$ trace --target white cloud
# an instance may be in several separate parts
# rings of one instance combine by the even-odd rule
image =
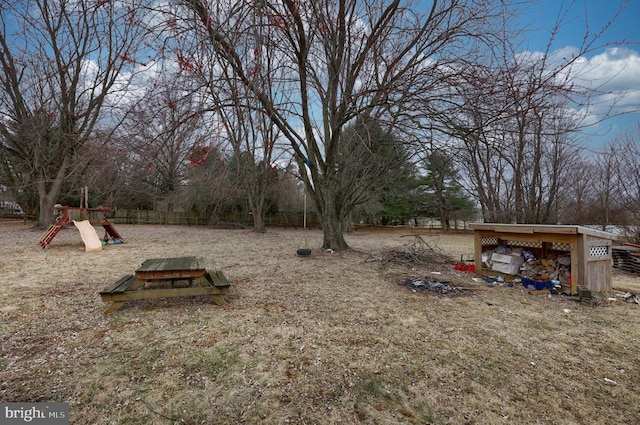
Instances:
[[[584,142],[597,147],[615,135],[637,125],[640,121],[640,51],[622,47],[611,47],[592,55],[579,56],[579,50],[571,46],[567,46],[550,53],[546,56],[540,52],[523,51],[514,59],[521,64],[540,65],[544,62],[547,72],[552,73],[559,84],[573,85],[574,90],[588,92],[588,98],[574,97],[575,105],[566,113],[574,117],[583,127],[583,133],[586,137]]]
[[[586,79],[592,82],[591,88],[608,91],[625,91],[631,88],[638,88],[640,81],[640,54],[634,50],[623,48],[612,48],[579,63],[574,68],[578,73],[577,78]]]
[[[597,115],[602,115],[610,111],[615,114],[626,113],[640,111],[640,52],[626,48],[611,48],[589,58],[582,58],[571,67],[569,76],[576,84],[593,90],[595,95],[592,99],[590,111]]]
[[[545,60],[547,69],[555,73],[557,81],[569,85],[574,82],[575,88],[584,88],[590,91],[591,98],[588,114],[600,118],[608,112],[616,114],[640,111],[640,52],[628,48],[618,47],[610,48],[590,57],[583,56],[577,57],[579,50],[571,46],[567,46],[553,52],[546,57],[540,52],[522,52],[517,55],[516,61],[525,64],[535,64]]]

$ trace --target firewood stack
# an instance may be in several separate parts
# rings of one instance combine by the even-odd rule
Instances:
[[[571,263],[571,259],[570,255],[550,255],[545,258],[535,259],[531,259],[524,264],[524,268],[523,275],[535,280],[545,281],[549,280],[553,281],[555,280],[559,281],[562,287],[570,287]]]

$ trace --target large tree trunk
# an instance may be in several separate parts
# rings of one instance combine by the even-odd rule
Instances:
[[[43,195],[40,195],[39,200],[39,212],[37,225],[41,228],[47,227],[54,223],[54,208],[56,203],[55,199],[47,194]]]
[[[254,228],[253,231],[260,233],[265,233],[266,229],[264,221],[264,210],[263,206],[264,202],[255,202],[257,203],[252,203],[251,208],[253,219]]]
[[[62,163],[53,181],[50,185],[47,185],[47,181],[45,175],[40,175],[38,179],[37,185],[39,197],[39,204],[38,227],[47,227],[54,223],[54,208],[57,202],[59,196],[71,162],[71,154],[66,154]]]
[[[321,223],[323,231],[323,249],[338,251],[342,251],[349,248],[344,238],[344,228],[345,218],[340,211],[340,207],[336,201],[336,194],[332,191],[328,190],[324,195],[324,202],[319,205]]]
[[[446,208],[445,205],[446,200],[439,190],[438,199],[438,211],[442,228],[445,232],[450,230],[449,219],[449,213]]]

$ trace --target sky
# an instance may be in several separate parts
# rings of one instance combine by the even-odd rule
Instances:
[[[595,105],[588,111],[581,111],[586,117],[586,122],[597,123],[613,104],[614,112],[620,115],[586,129],[584,143],[596,149],[604,146],[625,131],[640,137],[637,130],[640,120],[640,0],[510,0],[519,5],[520,11],[516,26],[527,29],[526,37],[521,45],[522,53],[532,53],[544,51],[549,43],[551,32],[559,18],[560,28],[551,45],[551,52],[569,53],[579,50],[586,32],[592,37],[614,19],[596,43],[603,46],[587,53],[574,69],[578,87],[589,83],[604,93],[591,104]]]
[[[601,31],[605,25],[612,23],[602,34],[596,44],[602,46],[586,54],[575,69],[575,76],[580,78],[579,84],[590,84],[602,92],[588,113],[587,121],[596,123],[613,104],[614,111],[621,115],[608,119],[601,123],[587,128],[584,142],[589,148],[598,149],[615,139],[620,133],[629,132],[635,136],[637,140],[640,135],[637,129],[640,122],[640,0],[528,0],[524,0],[518,23],[530,30],[521,49],[531,52],[543,51],[549,42],[551,31],[560,16],[561,23],[560,28],[551,45],[551,52],[565,51],[569,53],[579,49],[587,32],[592,37]]]

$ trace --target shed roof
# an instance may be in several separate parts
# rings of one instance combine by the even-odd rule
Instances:
[[[508,233],[532,234],[539,233],[564,234],[582,234],[596,237],[604,239],[617,240],[617,235],[607,232],[576,225],[551,225],[529,224],[508,224],[486,223],[469,223],[470,228],[474,230],[483,230]]]

